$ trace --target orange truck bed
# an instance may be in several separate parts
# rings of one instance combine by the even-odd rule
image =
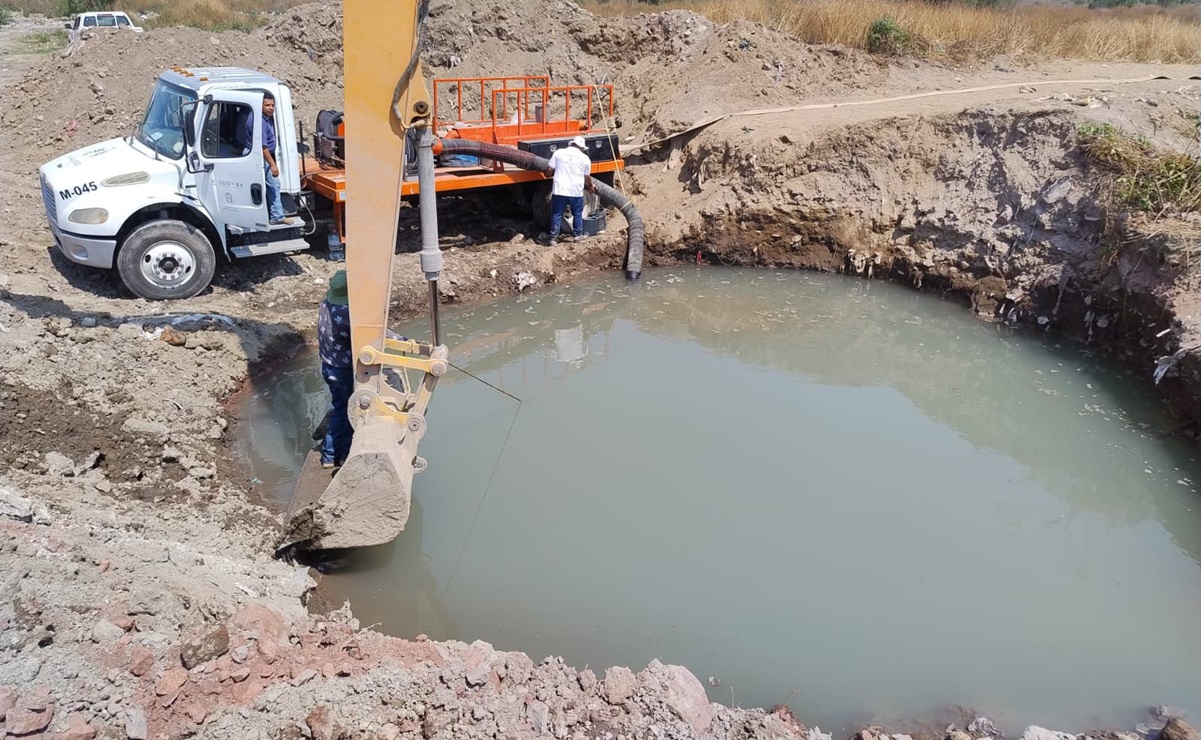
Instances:
[[[547,179],[544,173],[508,167],[502,172],[482,167],[441,167],[436,170],[436,192],[448,192],[524,183]],[[315,159],[305,157],[304,165],[303,187],[328,199],[335,204],[346,202],[345,171],[341,169],[323,169]],[[624,161],[619,159],[605,162],[593,162],[592,175],[613,172],[624,167]],[[418,195],[418,183],[415,179],[402,181],[400,189],[400,197],[410,197]]]
[[[515,147],[536,142],[563,140],[576,135],[608,135],[615,112],[613,85],[583,85],[551,86],[549,76],[531,76],[475,78],[443,78],[434,80],[433,118],[436,135],[446,139],[460,138]],[[524,170],[498,162],[484,163],[477,166],[436,168],[436,192],[461,192],[475,189],[528,184],[548,179],[544,173]],[[337,237],[344,242],[344,208],[348,197],[344,172],[337,157],[325,161],[307,155],[301,160],[302,187],[331,202]],[[615,141],[612,147],[613,159],[592,162],[593,176],[612,173],[624,168]],[[402,199],[418,195],[418,182],[415,176],[402,181],[399,194]],[[339,124],[338,137],[345,136],[343,124]]]

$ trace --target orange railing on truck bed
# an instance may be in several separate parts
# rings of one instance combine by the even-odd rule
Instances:
[[[565,138],[569,136],[607,133],[615,112],[614,87],[610,84],[550,86],[550,77],[542,75],[504,77],[444,78],[434,80],[433,118],[437,137],[459,138],[517,147],[520,142]],[[530,186],[547,178],[543,172],[523,170],[497,161],[483,160],[470,166],[438,166],[435,173],[435,192],[454,192],[501,186]],[[316,157],[304,157],[302,164],[302,179],[305,187],[331,202],[336,236],[344,243],[344,211],[347,198],[344,170],[336,163],[321,162]],[[625,167],[620,158],[604,161],[593,161],[593,176],[612,173]],[[399,195],[405,199],[418,196],[418,179],[406,176],[402,179]]]
[[[434,115],[438,134],[451,138],[461,138],[514,146],[521,140],[564,137],[604,129],[616,110],[613,85],[578,85],[550,86],[548,76],[524,76],[493,78],[449,78],[434,80]],[[467,113],[464,103],[464,93],[478,100],[478,110]],[[445,117],[446,103],[441,102],[452,95],[454,102],[455,118]],[[572,118],[573,101],[578,101],[575,107],[577,114],[583,113],[583,118]],[[600,116],[601,129],[593,129],[593,123]]]

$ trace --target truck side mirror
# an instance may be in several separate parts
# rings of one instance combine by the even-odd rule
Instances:
[[[185,113],[184,118],[183,132],[185,143],[189,149],[194,148],[196,143],[195,118],[196,104],[189,104]]]
[[[74,23],[70,22],[66,22],[65,24],[64,22],[64,28],[68,29],[72,29]]]

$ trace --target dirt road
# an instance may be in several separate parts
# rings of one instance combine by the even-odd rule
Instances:
[[[224,265],[211,291],[181,304],[152,304],[129,297],[114,276],[74,266],[54,252],[36,184],[36,166],[59,153],[121,132],[137,118],[155,74],[170,62],[246,64],[277,74],[294,86],[303,121],[341,103],[338,5],[320,4],[298,8],[254,35],[164,29],[129,39],[87,42],[72,58],[42,57],[0,83],[3,96],[0,177],[7,229],[0,236],[0,640],[0,706],[8,734],[99,730],[104,737],[601,737],[796,737],[804,734],[790,715],[711,706],[700,683],[683,668],[653,664],[639,673],[615,668],[600,674],[476,645],[393,639],[360,629],[348,612],[313,618],[305,612],[310,574],[269,557],[279,517],[257,503],[256,492],[227,449],[235,421],[224,404],[246,379],[310,337],[326,279],[340,266],[317,252]],[[650,263],[695,259],[854,272],[957,295],[983,316],[1078,334],[1126,352],[1143,372],[1195,340],[1190,275],[1132,253],[1101,257],[1095,173],[1073,143],[1080,122],[1109,120],[1168,144],[1185,140],[1189,117],[1201,112],[1201,88],[1180,68],[1049,64],[1025,69],[1001,59],[974,69],[952,69],[806,45],[748,22],[721,27],[682,11],[604,22],[565,2],[550,18],[543,2],[445,2],[431,20],[429,63],[437,73],[476,74],[551,72],[564,82],[616,81],[623,97],[615,127],[623,142],[651,141],[727,112],[1031,81],[1030,87],[728,119],[633,158],[625,183],[647,218]],[[443,300],[476,301],[621,265],[621,227],[583,246],[535,246],[531,222],[498,220],[471,203],[447,198],[439,204],[446,259]],[[403,253],[394,269],[396,320],[423,311],[424,290],[415,254]],[[1188,349],[1162,384],[1183,399],[1196,399],[1197,357]],[[1143,77],[1153,72],[1172,79],[1145,83],[1052,85],[1045,80]],[[414,217],[402,216],[402,249],[413,241]]]

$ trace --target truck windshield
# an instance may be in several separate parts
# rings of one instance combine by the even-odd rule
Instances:
[[[147,108],[145,116],[137,131],[137,137],[140,142],[162,155],[177,159],[183,156],[185,145],[183,133],[188,106],[196,104],[195,93],[159,81],[155,88]]]

